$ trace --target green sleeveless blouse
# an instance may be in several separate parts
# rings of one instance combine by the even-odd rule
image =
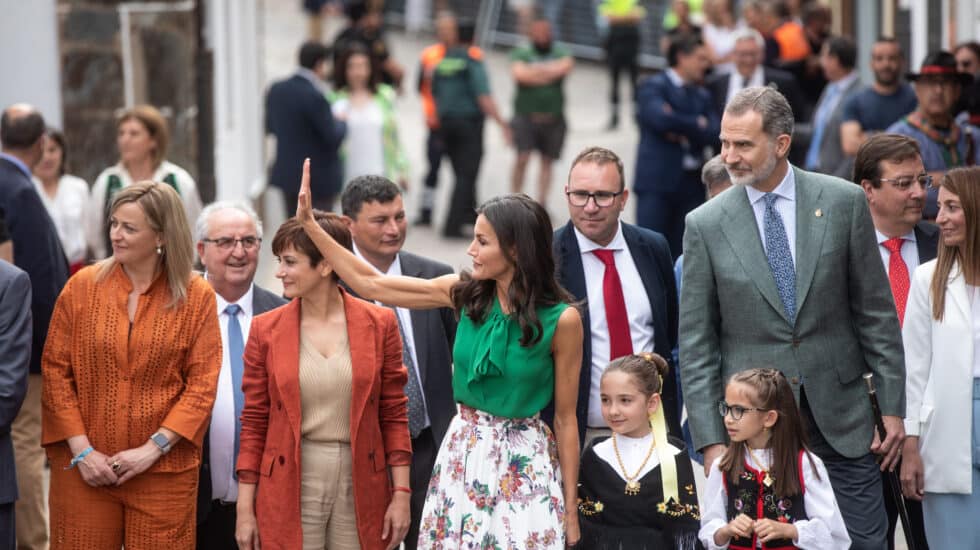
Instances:
[[[532,417],[553,400],[555,378],[552,342],[558,319],[569,304],[561,304],[536,308],[543,331],[541,339],[529,347],[520,346],[521,332],[519,323],[502,312],[497,299],[483,323],[475,323],[462,311],[456,334],[453,354],[454,362],[453,387],[455,401],[497,416],[512,418]]]

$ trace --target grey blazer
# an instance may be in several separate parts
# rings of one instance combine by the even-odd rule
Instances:
[[[861,375],[871,370],[875,375],[882,414],[904,417],[904,357],[898,320],[865,196],[860,187],[839,179],[794,168],[796,185],[796,322],[792,325],[786,317],[763,248],[756,220],[744,187],[734,187],[687,215],[684,239],[684,260],[679,332],[681,376],[695,449],[726,441],[726,432],[716,404],[722,398],[725,381],[734,373],[756,367],[779,368],[790,381],[797,399],[803,387],[817,427],[834,449],[848,458],[868,454],[873,432],[872,414]]]
[[[0,310],[0,504],[9,504],[17,500],[18,494],[13,447],[11,437],[11,427],[20,409],[26,394],[32,344],[32,320],[31,309],[32,291],[30,279],[27,273],[7,262],[0,260]]]
[[[818,170],[823,173],[832,175],[849,180],[852,176],[854,158],[844,154],[839,130],[843,121],[844,107],[850,97],[862,90],[860,78],[855,78],[843,92],[839,100],[828,119],[822,135],[822,142],[819,149],[819,163]],[[812,122],[798,125],[794,132],[794,140],[800,142],[803,148],[804,154],[813,136],[814,126]],[[814,118],[821,104],[825,101],[827,91],[825,87],[814,110]]]

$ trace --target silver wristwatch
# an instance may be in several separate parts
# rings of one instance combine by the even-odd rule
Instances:
[[[156,432],[149,438],[160,450],[164,455],[168,453],[171,449],[171,444],[169,440],[166,435],[160,432]]]

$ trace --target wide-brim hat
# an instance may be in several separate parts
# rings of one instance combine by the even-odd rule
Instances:
[[[922,77],[941,76],[947,76],[957,81],[964,86],[970,85],[974,79],[973,75],[958,70],[954,55],[947,51],[942,50],[928,54],[925,58],[918,73],[907,73],[906,78],[910,81],[916,81]]]

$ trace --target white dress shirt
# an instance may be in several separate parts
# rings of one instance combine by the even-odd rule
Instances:
[[[789,165],[786,174],[781,182],[771,193],[779,196],[773,204],[782,219],[795,268],[797,264],[796,257],[796,212],[795,189],[795,177],[793,167]],[[763,249],[766,249],[764,218],[766,207],[764,196],[767,194],[750,186],[746,186],[746,191],[755,216]]]
[[[919,258],[915,234],[914,229],[901,237],[903,240],[900,252],[901,256],[905,263],[911,280],[911,274],[920,263]],[[877,241],[879,245],[878,248],[887,275],[889,272],[889,268],[891,253],[884,244],[891,238],[883,234],[876,229]]]
[[[616,450],[613,446],[611,437],[597,444],[593,448],[596,456],[608,464],[624,481],[628,481],[624,469],[632,475],[640,469],[638,474],[632,479],[638,480],[646,475],[660,464],[660,450],[655,448],[644,465],[644,461],[649,451],[653,436],[652,432],[641,438],[633,438],[620,434],[616,434],[616,443],[622,461],[621,465],[616,456]],[[675,456],[683,451],[665,442],[669,456]],[[639,469],[642,463],[644,468]]]
[[[416,349],[410,310],[402,307],[394,307],[404,336],[403,346],[408,346],[412,358],[416,367],[416,375],[418,382],[420,388],[424,388],[420,374],[421,368],[419,364]],[[396,255],[394,260],[389,267],[388,271],[383,273],[365,259],[359,251],[356,245],[352,242],[353,251],[357,257],[363,260],[379,273],[389,276],[402,276],[402,271],[400,261],[400,256]],[[430,418],[426,413],[423,428],[428,427],[432,424]],[[420,392],[423,402],[425,406],[424,390]],[[384,306],[385,304],[375,301],[376,304]],[[425,410],[427,413],[427,405]]]
[[[726,105],[730,102],[737,93],[743,89],[749,87],[754,87],[765,86],[764,69],[760,63],[755,69],[749,78],[748,82],[744,82],[744,77],[736,70],[732,71],[729,76],[728,92],[726,98]]]
[[[613,239],[605,248],[590,240],[575,227],[575,234],[581,254],[586,286],[590,326],[592,370],[587,427],[607,428],[601,412],[600,383],[602,374],[610,360],[610,344],[608,327],[606,322],[605,303],[603,292],[605,265],[592,251],[599,249],[614,250],[614,258],[622,285],[634,352],[653,351],[654,347],[653,315],[643,282],[622,233],[621,222]]]
[[[89,185],[83,180],[73,175],[65,174],[60,176],[58,186],[54,197],[50,197],[44,189],[43,184],[35,176],[32,180],[49,215],[54,222],[66,257],[70,265],[84,261],[86,253],[86,238],[83,228],[88,219],[87,210],[89,203]]]
[[[222,343],[222,361],[215,400],[210,423],[209,443],[212,491],[212,498],[229,502],[237,501],[238,487],[235,477],[234,450],[236,428],[234,395],[228,343],[229,316],[225,311],[229,303],[219,294],[215,293]],[[250,285],[248,291],[235,303],[241,308],[236,316],[242,332],[242,342],[247,343],[249,334],[250,324],[253,317],[253,303],[254,285]]]
[[[836,550],[849,548],[851,542],[836,500],[827,471],[820,458],[811,453],[816,470],[811,467],[811,462],[807,457],[803,457],[804,507],[808,519],[796,521],[793,525],[797,528],[798,538],[793,541],[795,546],[811,550]],[[727,543],[721,546],[714,544],[714,533],[728,523],[727,502],[727,493],[723,475],[719,468],[720,456],[712,464],[706,485],[701,507],[701,528],[698,535],[707,550],[718,550],[728,548]],[[770,450],[755,450],[755,460],[767,471],[771,462]],[[748,449],[744,461],[749,462]]]

